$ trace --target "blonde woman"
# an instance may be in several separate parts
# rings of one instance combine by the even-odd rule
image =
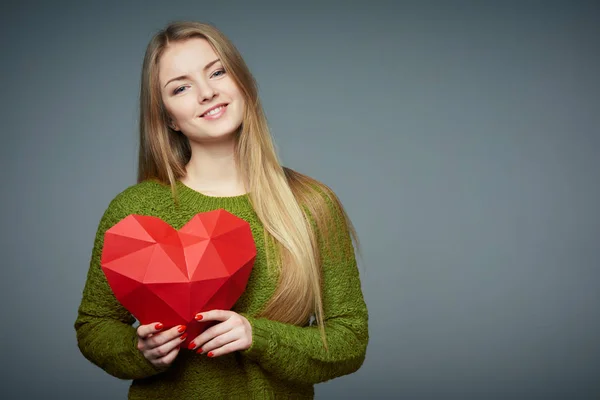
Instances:
[[[324,184],[280,165],[257,93],[257,86],[243,59],[232,43],[213,26],[196,22],[175,22],[152,37],[146,51],[142,71],[140,105],[140,140],[138,182],[119,193],[110,203],[99,223],[87,279],[75,326],[79,348],[86,358],[115,377],[133,380],[129,390],[129,399],[304,398],[314,398],[314,384],[355,372],[364,362],[368,340],[368,314],[361,288],[352,239],[357,237],[336,195]],[[154,215],[178,229],[196,214],[221,208],[227,210],[250,224],[257,250],[254,266],[245,291],[231,310],[211,310],[197,314],[196,320],[213,321],[213,325],[191,341],[188,349],[180,347],[186,337],[186,326],[165,327],[160,320],[134,328],[135,318],[116,300],[100,267],[104,232],[129,214]]]

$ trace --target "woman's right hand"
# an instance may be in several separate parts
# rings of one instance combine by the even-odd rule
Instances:
[[[186,326],[182,325],[176,326],[166,331],[162,331],[164,325],[160,323],[153,323],[145,325],[140,325],[137,329],[138,340],[137,347],[142,353],[146,359],[156,367],[168,367],[174,360],[179,352],[181,343],[186,339],[187,335],[185,332]]]

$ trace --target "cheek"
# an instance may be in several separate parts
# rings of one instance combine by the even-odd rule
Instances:
[[[166,107],[169,113],[172,117],[180,122],[183,122],[187,119],[193,117],[196,110],[192,102],[186,99],[182,98],[175,102],[172,102]]]
[[[240,100],[240,104],[245,104],[244,98],[241,91],[238,89],[236,88],[234,89],[236,98],[237,98],[239,102]]]
[[[225,93],[231,98],[236,100],[237,101],[242,101],[243,103],[243,96],[241,91],[237,86],[233,80],[229,77],[223,84],[221,90]]]
[[[239,118],[243,120],[246,108],[246,104],[243,98],[244,97],[240,97],[239,104]]]
[[[231,96],[236,102],[238,106],[238,109],[242,112],[245,110],[246,104],[245,100],[241,92],[236,89],[237,90],[235,90],[231,92]]]

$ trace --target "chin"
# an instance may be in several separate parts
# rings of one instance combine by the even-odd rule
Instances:
[[[192,134],[187,136],[189,140],[199,142],[199,143],[208,141],[212,142],[216,141],[232,139],[234,137],[239,127],[238,128],[222,130],[223,131],[204,132]]]

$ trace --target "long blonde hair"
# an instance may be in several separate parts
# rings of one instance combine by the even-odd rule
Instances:
[[[328,239],[333,212],[342,212],[344,227],[348,228],[357,244],[356,233],[339,200],[328,187],[313,179],[287,168],[281,166],[274,147],[264,112],[259,99],[257,85],[247,66],[235,46],[215,26],[198,22],[182,21],[169,24],[166,28],[155,34],[148,45],[144,58],[141,81],[139,131],[140,135],[139,150],[138,183],[150,178],[169,185],[176,200],[176,180],[186,175],[185,166],[192,156],[188,138],[168,127],[168,115],[162,101],[158,77],[158,62],[169,43],[200,37],[206,39],[220,59],[225,69],[235,82],[244,96],[246,104],[242,124],[236,135],[235,158],[252,205],[265,230],[267,241],[267,249],[272,246],[276,259],[269,260],[269,265],[274,264],[279,268],[279,280],[276,291],[259,315],[269,319],[292,324],[305,325],[313,315],[320,330],[325,349],[327,346],[323,318],[321,255],[319,253],[319,238]],[[316,223],[316,230],[312,227],[306,211]]]

